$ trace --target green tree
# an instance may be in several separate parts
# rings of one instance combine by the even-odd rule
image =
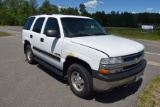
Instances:
[[[0,25],[23,25],[26,19],[30,16],[34,15],[38,13],[55,14],[60,14],[58,13],[64,14],[75,15],[79,15],[79,12],[77,8],[70,7],[68,8],[62,8],[59,10],[57,6],[50,3],[49,0],[45,0],[41,6],[37,10],[38,5],[36,0],[0,0]],[[156,13],[150,13],[144,12],[146,13],[140,13],[134,14],[127,12],[123,12],[121,13],[113,11],[112,12],[107,14],[103,11],[98,11],[95,13],[88,13],[84,4],[80,4],[79,7],[79,9],[81,13],[80,15],[91,17],[97,20],[102,26],[127,27],[137,27],[137,25],[146,24],[160,25],[160,14]]]
[[[49,0],[45,0],[42,5],[39,9],[38,12],[41,14],[51,14],[51,12],[52,8],[50,3]]]
[[[77,6],[74,10],[74,15],[79,15],[78,9]]]
[[[89,13],[85,10],[80,14],[83,16],[91,17],[91,14]]]
[[[92,17],[98,21],[102,26],[107,26],[107,19],[106,15],[104,11],[101,12],[97,11],[96,13],[92,14]]]
[[[79,6],[80,12],[84,12],[86,9],[85,5],[84,4],[80,4]]]
[[[23,1],[20,5],[17,12],[17,18],[16,18],[18,22],[18,25],[24,25],[25,20],[30,16],[30,8],[28,8],[29,6],[29,2],[25,1]]]
[[[58,7],[55,5],[51,5],[51,13],[54,14],[58,14],[59,12]]]
[[[21,2],[18,1],[20,0],[10,0],[8,1],[6,0],[4,1],[7,7],[5,10],[6,11],[5,18],[5,23],[8,25],[17,25],[18,22],[17,22],[16,18],[17,12],[19,5]]]
[[[0,10],[2,8],[3,4],[2,0],[0,0]]]
[[[73,8],[69,7],[70,8],[64,9],[63,14],[72,15],[79,15],[78,10],[77,8]]]
[[[38,5],[36,0],[30,0],[28,1],[29,3],[30,14],[33,15],[37,13],[37,9]]]
[[[59,11],[60,14],[65,14],[66,9],[64,8],[60,8]]]

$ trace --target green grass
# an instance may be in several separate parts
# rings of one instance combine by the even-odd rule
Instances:
[[[141,28],[120,28],[108,27],[104,27],[105,31],[106,29],[110,35],[111,34],[118,36],[129,38],[144,39],[149,40],[153,40],[160,41],[160,28],[158,28],[155,30],[154,30],[153,34],[152,32],[148,33],[143,33],[141,32]]]
[[[138,103],[138,105],[136,106],[141,107],[160,107],[160,76],[157,76],[156,78],[152,80],[152,81],[146,88],[139,98]]]
[[[12,36],[14,35],[9,33],[3,32],[1,32],[0,30],[0,37],[3,36]]]

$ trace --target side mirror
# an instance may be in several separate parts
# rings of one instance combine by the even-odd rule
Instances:
[[[49,37],[55,37],[59,38],[60,37],[57,31],[55,30],[48,30],[46,35]]]

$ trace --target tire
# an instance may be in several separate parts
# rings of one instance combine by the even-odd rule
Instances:
[[[68,81],[71,89],[73,93],[79,97],[83,98],[87,98],[88,97],[92,94],[93,90],[93,86],[92,77],[88,70],[82,66],[78,64],[73,64],[69,67],[68,72]]]
[[[33,53],[30,45],[27,45],[25,49],[26,55],[26,59],[29,64],[34,64],[36,62],[33,60],[34,54]]]

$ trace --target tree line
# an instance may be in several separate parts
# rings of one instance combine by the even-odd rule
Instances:
[[[84,4],[80,4],[79,7],[71,8],[73,7],[65,8],[63,6],[59,7],[53,4],[51,4],[49,0],[45,0],[40,7],[38,5],[36,0],[0,0],[0,25],[24,25],[25,22],[28,17],[33,15],[42,14],[60,14],[75,15],[79,15],[91,17],[97,20],[102,26],[117,27],[137,27],[141,25],[147,24],[148,25],[160,25],[160,14],[156,13],[147,13],[149,12],[141,13],[135,13],[135,14],[127,12],[121,12],[121,13],[113,11],[109,13],[105,13],[104,11],[98,11],[94,13],[89,13],[86,9],[85,5]]]

